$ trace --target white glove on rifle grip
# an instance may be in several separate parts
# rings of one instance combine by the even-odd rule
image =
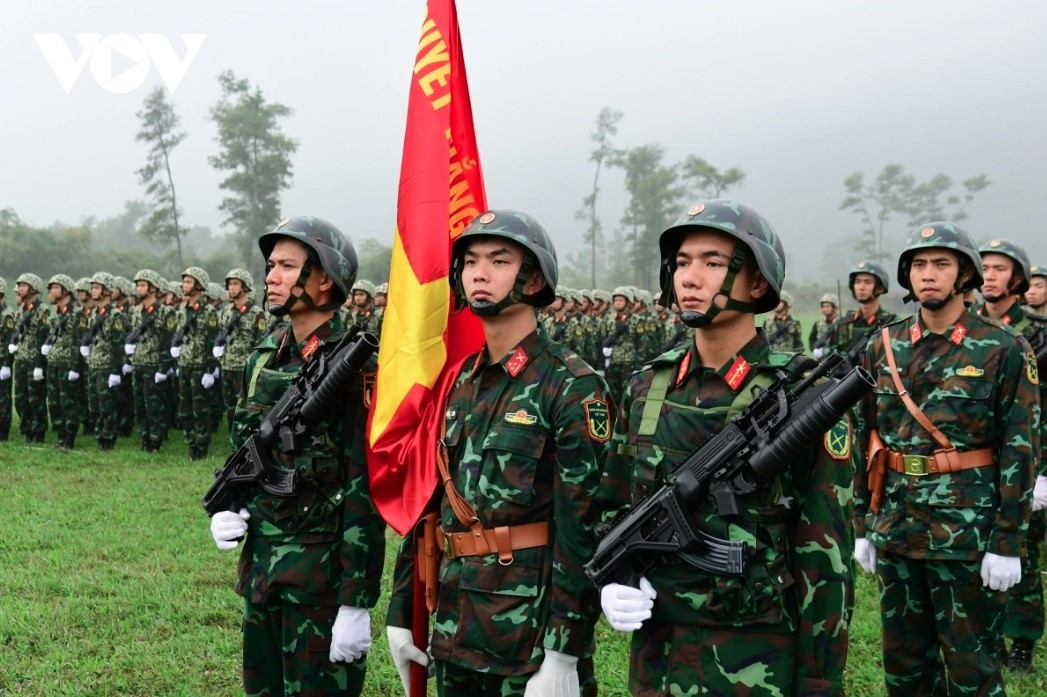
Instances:
[[[652,616],[652,610],[657,594],[646,577],[641,577],[638,588],[622,584],[612,583],[605,586],[601,589],[601,606],[605,616],[614,629],[624,632],[630,632],[640,628],[643,622]]]
[[[164,372],[154,372],[154,382],[157,384],[164,382],[168,379],[168,375]]]
[[[136,344],[132,344],[128,343],[130,344],[125,344],[124,349],[126,355],[133,355],[136,349]]]
[[[602,348],[603,357],[609,358],[612,356],[613,352],[613,347],[606,347]]]
[[[580,689],[577,665],[577,657],[546,649],[544,658],[537,672],[532,675],[528,680],[525,687],[524,697],[580,697]]]
[[[981,576],[984,586],[996,591],[1006,592],[1021,579],[1021,561],[1019,557],[1000,556],[987,551],[983,557],[981,568]]]
[[[387,625],[387,638],[391,656],[400,676],[405,695],[410,694],[410,677],[411,669],[410,665],[413,661],[424,667],[428,665],[429,661],[427,654],[414,645],[412,630],[405,628]]]
[[[369,611],[365,608],[358,608],[344,605],[340,606],[332,630],[332,639],[329,654],[329,658],[332,663],[341,661],[348,662],[353,662],[364,656],[370,648],[371,644]]]
[[[109,374],[107,384],[110,389],[114,388],[118,386],[122,383],[122,378],[120,374]]]
[[[89,357],[90,353],[90,346],[81,345],[79,349],[81,355],[85,358]]]
[[[77,371],[70,370],[67,375],[68,381],[73,382],[77,381],[80,377],[80,375]]]
[[[227,511],[220,511],[214,514],[211,519],[210,530],[215,543],[220,550],[230,550],[236,548],[240,539],[246,534],[248,525],[246,521],[250,518],[250,514],[245,508],[241,508],[239,512]]]
[[[213,356],[217,359],[221,358],[224,354],[225,350],[225,346],[213,346],[212,351]]]
[[[50,351],[51,353],[52,345],[50,344],[42,344],[40,352],[44,357],[49,356]]]
[[[177,359],[180,355],[181,351],[181,347],[177,346],[172,346],[170,349],[170,354],[172,357]]]

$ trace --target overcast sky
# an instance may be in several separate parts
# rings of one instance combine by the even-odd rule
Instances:
[[[859,169],[872,178],[890,161],[924,179],[940,171],[958,181],[984,172],[994,183],[973,202],[966,225],[976,238],[1007,237],[1026,245],[1035,262],[1047,263],[1047,171],[1047,2],[1029,1],[814,1],[581,0],[459,0],[458,10],[489,205],[525,209],[550,230],[561,256],[580,249],[582,226],[573,216],[592,184],[589,136],[599,109],[609,105],[625,113],[615,144],[624,147],[657,142],[671,163],[695,153],[719,167],[740,166],[749,176],[734,196],[761,211],[778,229],[789,253],[787,284],[821,273],[824,248],[861,229],[857,216],[838,211],[845,176]],[[76,34],[162,34],[181,58],[187,51],[179,34],[207,35],[171,97],[189,137],[174,152],[172,167],[185,221],[221,231],[219,175],[206,162],[217,149],[208,111],[220,96],[216,76],[227,68],[261,88],[267,98],[295,109],[283,131],[301,142],[294,160],[294,186],[282,197],[285,214],[325,216],[352,236],[391,243],[409,83],[425,0],[314,2],[59,2],[8,2],[0,32],[3,91],[0,203],[36,226],[119,214],[126,200],[145,196],[134,172],[144,164],[145,148],[134,140],[142,101],[161,78],[153,64],[140,87],[119,95],[101,88],[89,63],[66,94],[33,34],[59,34],[75,59],[81,53]],[[627,200],[619,173],[605,178],[600,212],[606,228],[615,229]],[[132,63],[116,60],[112,71],[116,77]]]

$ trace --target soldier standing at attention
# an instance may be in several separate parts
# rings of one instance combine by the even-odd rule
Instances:
[[[244,268],[234,268],[227,273],[225,280],[228,297],[231,303],[226,313],[222,331],[226,336],[223,346],[215,345],[212,352],[214,357],[220,361],[222,377],[223,400],[227,413],[227,420],[231,427],[236,404],[243,384],[243,370],[249,356],[267,331],[266,312],[250,297],[254,287],[253,276]]]
[[[164,303],[166,283],[155,270],[142,269],[134,277],[135,293],[139,300],[136,318],[124,350],[131,362],[135,414],[142,440],[141,449],[147,453],[157,452],[167,437],[168,425],[165,388],[175,364],[168,351],[172,334],[176,330],[177,320],[174,311]]]
[[[376,309],[384,313],[387,301],[388,289],[388,282],[384,282],[377,285],[375,290],[374,303]]]
[[[353,320],[365,331],[372,332],[376,337],[381,335],[382,313],[374,306],[375,287],[372,282],[364,279],[358,279],[352,288],[353,308]]]
[[[1032,265],[1030,268],[1030,276],[1029,287],[1025,294],[1025,298],[1031,311],[1041,315],[1047,315],[1047,267],[1040,265]]]
[[[12,373],[13,355],[6,350],[12,339],[18,322],[14,311],[6,303],[7,289],[6,279],[0,278],[0,441],[8,441],[12,417]]]
[[[46,357],[42,355],[41,348],[50,329],[51,307],[40,302],[40,295],[44,289],[43,281],[37,274],[23,273],[16,280],[16,292],[21,310],[21,316],[15,330],[19,342],[8,345],[9,354],[13,354],[14,394],[15,407],[20,419],[20,430],[27,443],[43,443],[48,426],[48,419],[46,399]]]
[[[793,297],[787,292],[782,290],[780,302],[774,310],[774,314],[763,323],[763,330],[773,352],[792,352],[803,351],[802,334],[802,329],[799,321],[792,317],[790,313],[793,305]]]
[[[243,688],[247,695],[294,695],[298,697],[354,697],[362,693],[371,638],[369,612],[378,600],[385,553],[384,524],[371,502],[365,456],[364,429],[368,413],[361,378],[346,391],[328,415],[303,435],[304,447],[290,455],[274,447],[271,454],[280,467],[296,470],[299,482],[292,498],[271,496],[260,489],[239,512],[227,511],[214,514],[210,530],[219,549],[234,549],[243,536],[236,592],[244,597],[243,642]],[[268,312],[290,320],[286,325],[268,334],[250,355],[243,372],[243,385],[230,432],[231,447],[236,450],[259,428],[266,415],[288,389],[291,381],[324,342],[339,342],[345,331],[337,312],[356,278],[357,256],[349,240],[330,223],[310,216],[283,220],[275,230],[259,237],[259,246],[265,259]]]
[[[830,343],[838,318],[839,300],[836,294],[827,293],[822,296],[820,303],[822,318],[813,325],[809,337],[809,346],[814,357],[820,360],[826,352],[827,347],[831,350]]]
[[[483,321],[485,347],[462,363],[447,401],[441,467],[446,489],[436,495],[444,553],[431,648],[441,697],[580,695],[579,673],[589,677],[592,668],[578,663],[586,656],[598,613],[596,591],[582,569],[594,551],[595,512],[592,506],[613,418],[605,383],[583,360],[538,329],[535,309],[553,302],[558,272],[555,250],[545,230],[531,216],[513,210],[494,210],[477,217],[453,243],[450,281],[458,306],[465,305]],[[428,662],[411,640],[414,543],[408,535],[398,556],[387,626],[391,654],[407,691],[410,661]]]
[[[639,582],[639,588],[610,582],[600,591],[604,614],[615,629],[632,633],[628,682],[633,696],[693,694],[695,685],[714,695],[842,695],[853,596],[851,514],[852,449],[850,423],[844,418],[767,485],[738,498],[739,516],[723,517],[710,496],[693,517],[698,529],[719,538],[746,542],[749,556],[744,576],[717,575],[697,568],[681,557],[658,561]],[[773,352],[754,315],[777,308],[785,275],[785,255],[778,235],[759,213],[736,201],[717,199],[694,204],[659,236],[661,305],[679,308],[683,322],[694,330],[689,341],[654,360],[632,376],[625,390],[598,499],[605,520],[661,488],[675,469],[703,440],[723,430],[729,420],[751,403],[753,388],[770,385],[775,371],[793,360],[796,354]]]
[[[170,355],[177,360],[179,376],[178,418],[189,446],[190,460],[201,460],[207,456],[212,434],[213,413],[211,408],[210,391],[215,385],[215,371],[220,369],[212,354],[214,338],[218,331],[218,320],[217,313],[204,296],[209,280],[207,272],[199,267],[192,266],[185,269],[182,274],[183,313],[181,326],[176,334],[176,342],[181,335],[181,343],[171,346]]]
[[[115,397],[117,409],[117,428],[119,436],[123,438],[132,437],[134,430],[134,402],[132,373],[134,368],[129,358],[124,354],[124,361],[121,367],[122,382],[115,388]],[[129,329],[135,322],[135,308],[134,301],[135,293],[130,280],[121,276],[114,276],[114,290],[112,297],[116,312],[121,312],[124,316],[126,325]]]
[[[118,433],[115,389],[123,382],[122,371],[125,339],[129,324],[127,316],[115,310],[115,306],[111,301],[111,291],[114,286],[113,276],[106,272],[97,272],[91,278],[91,292],[94,304],[92,323],[85,334],[80,347],[81,353],[86,359],[88,376],[87,387],[88,405],[99,450],[108,451],[113,449]]]
[[[852,269],[849,275],[848,286],[853,297],[859,304],[859,308],[853,313],[844,316],[837,322],[833,347],[845,354],[853,346],[863,338],[868,338],[872,328],[878,324],[882,326],[894,320],[895,316],[880,306],[879,297],[887,293],[889,289],[888,274],[882,266],[872,261],[860,261]]]
[[[883,328],[867,346],[866,364],[874,368],[877,388],[863,401],[861,444],[868,444],[868,468],[856,472],[856,559],[866,571],[876,574],[880,590],[883,655],[887,694],[892,697],[923,695],[1004,695],[999,650],[1009,589],[1019,581],[1026,542],[1040,425],[1037,368],[1027,342],[1011,329],[965,309],[963,291],[982,286],[982,260],[967,232],[951,223],[934,222],[911,231],[899,259],[897,279],[921,305],[917,313]]]
[[[638,362],[637,351],[634,333],[636,321],[632,316],[631,311],[635,298],[633,291],[627,286],[618,286],[611,292],[613,312],[608,318],[605,328],[605,333],[601,340],[601,352],[606,381],[614,398],[619,396],[626,380]]]
[[[54,309],[47,338],[41,348],[41,354],[47,358],[47,400],[52,428],[57,434],[57,447],[64,449],[72,449],[84,409],[82,384],[86,381],[86,368],[79,350],[83,332],[88,328],[88,319],[78,311],[74,301],[75,283],[67,274],[55,274],[48,282],[49,298]]]

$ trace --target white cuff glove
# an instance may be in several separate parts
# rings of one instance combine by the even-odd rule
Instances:
[[[212,349],[213,356],[217,359],[221,358],[224,354],[225,350],[225,346],[214,346]]]
[[[532,675],[528,680],[525,687],[524,697],[580,697],[579,679],[577,667],[577,657],[546,649],[544,658],[537,672]]]
[[[128,343],[129,344],[125,344],[124,349],[126,355],[133,355],[136,349],[136,344],[132,344]]]
[[[613,352],[613,347],[606,347],[602,348],[603,357],[609,358],[612,356]]]
[[[8,366],[2,366],[0,369],[0,380],[7,380],[11,378],[11,368]]]
[[[640,628],[643,622],[652,616],[652,610],[657,594],[646,577],[641,577],[639,588],[615,583],[608,584],[601,589],[601,606],[604,614],[613,628],[623,632],[630,632]]]
[[[90,353],[90,346],[81,345],[79,349],[81,355],[85,358],[89,357]]]
[[[1021,561],[1019,557],[1009,557],[997,555],[987,551],[983,557],[981,568],[981,576],[984,586],[997,591],[1005,592],[1018,582],[1021,576]]]
[[[1047,508],[1047,477],[1043,476],[1037,476],[1034,488],[1033,510],[1038,511]]]
[[[77,381],[80,377],[80,375],[77,371],[70,370],[67,375],[68,381],[73,382]]]
[[[40,351],[43,356],[48,356],[52,349],[52,345],[48,344],[43,344]]]
[[[870,574],[876,574],[877,548],[873,545],[865,538],[857,538],[855,541],[854,557],[863,570]]]
[[[211,389],[215,382],[214,376],[210,373],[204,373],[201,379],[201,383],[204,389]]]
[[[212,517],[210,527],[212,536],[219,550],[230,550],[236,548],[240,539],[245,535],[248,527],[246,521],[250,518],[250,514],[245,508],[241,508],[239,513],[230,511],[219,511]]]
[[[168,379],[168,375],[163,372],[154,372],[154,382],[157,384],[164,382]]]
[[[180,355],[181,351],[181,346],[172,346],[170,349],[170,354],[172,357],[177,359]]]
[[[130,375],[133,371],[133,367],[130,363],[126,363],[122,365],[121,373],[125,375]]]
[[[43,369],[38,367],[39,368],[34,368],[32,375],[32,381],[40,381],[44,379],[44,373]]]
[[[111,389],[121,384],[122,379],[120,374],[110,374],[108,377],[108,387]]]
[[[387,626],[387,638],[391,656],[400,676],[405,695],[410,693],[410,665],[412,661],[424,667],[428,665],[429,661],[428,656],[424,652],[414,645],[412,631],[406,628],[391,626]]]
[[[18,348],[18,345],[12,343],[8,345],[8,349],[9,353],[13,354],[17,352]]]
[[[220,377],[220,366],[216,366],[214,370],[212,372],[213,375],[216,380]]]
[[[358,608],[344,605],[340,606],[332,630],[332,637],[329,658],[332,663],[341,661],[348,662],[353,662],[359,659],[367,653],[371,645],[369,611],[365,608]]]
[[[824,348],[816,348],[812,350],[813,357],[820,360],[824,354]]]

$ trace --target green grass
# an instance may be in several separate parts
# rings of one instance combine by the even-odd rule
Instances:
[[[0,695],[112,697],[212,697],[239,695],[241,601],[232,591],[237,553],[221,553],[213,545],[199,500],[221,460],[216,455],[202,462],[190,462],[181,442],[169,443],[159,455],[145,455],[130,440],[119,442],[115,452],[99,453],[91,439],[81,439],[73,452],[57,451],[52,433],[45,445],[27,446],[19,441],[0,443],[0,505],[6,529],[0,537]],[[856,591],[858,604],[852,630],[847,685],[849,696],[883,695],[878,614],[873,581],[861,574]],[[598,627],[598,673],[602,695],[626,695],[627,639],[602,621]],[[365,694],[378,696],[403,694],[386,650],[383,599],[372,615],[373,644]],[[1008,694],[1029,696],[1047,694],[1047,644],[1039,647],[1037,671],[1032,676],[1008,677]],[[224,430],[218,434],[213,451],[217,453],[225,442]],[[386,564],[386,589],[392,566],[391,558]],[[390,535],[390,554],[396,548]]]

